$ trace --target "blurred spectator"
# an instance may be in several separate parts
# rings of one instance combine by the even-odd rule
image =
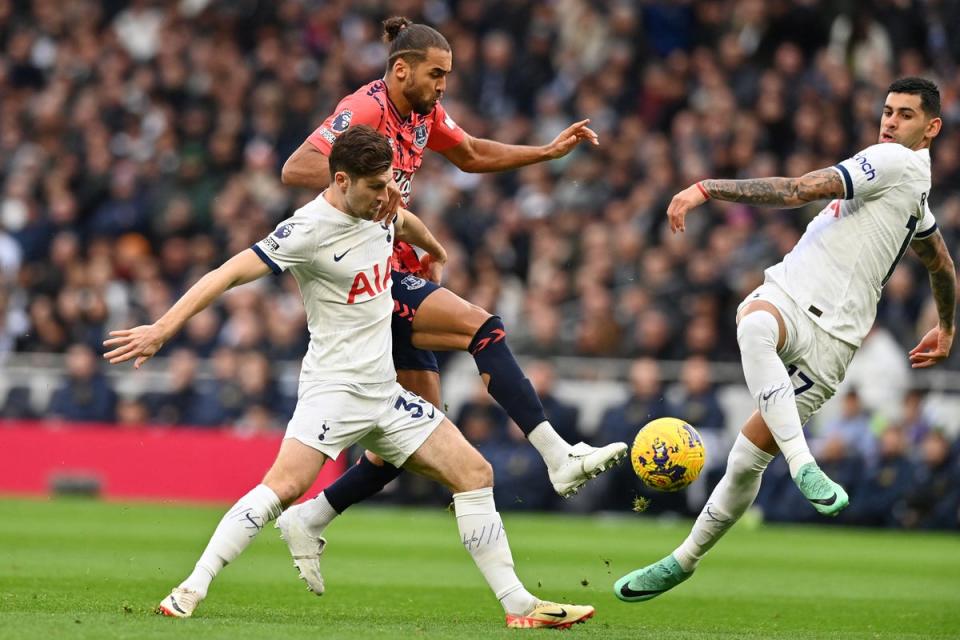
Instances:
[[[38,417],[35,412],[32,405],[30,388],[25,386],[14,386],[8,389],[0,413],[0,417],[4,418],[26,420]]]
[[[117,424],[122,427],[131,428],[142,428],[150,422],[150,412],[147,406],[142,400],[135,398],[122,398],[117,401],[116,416]]]
[[[914,476],[911,488],[894,508],[894,515],[899,525],[908,528],[955,528],[957,524],[957,510],[960,506],[957,502],[957,467],[951,457],[950,443],[940,430],[932,430],[923,438],[914,460]]]
[[[903,496],[912,490],[912,484],[914,480],[914,465],[908,456],[908,441],[904,431],[897,427],[889,427],[881,433],[879,444],[879,456],[876,466],[867,474],[862,476],[856,484],[850,487],[853,498],[849,510],[841,516],[844,521],[863,526],[890,526],[895,523],[893,509]]]
[[[726,424],[725,415],[712,384],[712,376],[709,361],[702,356],[692,356],[684,361],[680,376],[681,382],[679,393],[671,397],[674,405],[682,408],[682,417],[703,434],[708,433],[716,437],[722,435]]]
[[[707,452],[705,466],[702,472],[704,480],[687,490],[691,511],[698,511],[725,471],[727,455],[731,444],[725,432],[726,424],[726,416],[712,383],[712,375],[709,361],[702,356],[692,356],[684,361],[680,375],[681,381],[680,386],[670,397],[672,404],[679,410],[677,415],[692,425],[700,434]]]
[[[858,393],[855,389],[851,389],[842,397],[842,409],[840,415],[833,419],[823,423],[817,433],[816,438],[811,444],[811,449],[818,459],[828,451],[833,452],[840,448],[846,449],[846,455],[861,458],[869,467],[875,463],[877,456],[877,440],[871,429],[871,415],[863,406]]]
[[[922,406],[926,395],[921,389],[910,389],[903,399],[903,405],[900,415],[900,426],[910,447],[917,446],[924,439],[932,427],[932,422]]]
[[[75,422],[111,422],[115,419],[116,394],[98,368],[99,360],[90,347],[82,344],[77,344],[68,348],[66,356],[66,377],[61,386],[54,392],[47,410],[47,416]]]
[[[499,440],[505,438],[509,419],[505,411],[493,401],[483,383],[478,376],[472,396],[462,405],[455,421],[470,441],[475,444],[482,441]],[[476,442],[470,439],[472,434],[481,439]]]
[[[169,356],[167,372],[169,383],[168,390],[149,392],[142,399],[149,421],[157,424],[199,426],[217,426],[223,424],[225,417],[223,408],[219,404],[217,397],[212,393],[209,384],[201,383],[197,378],[197,359],[192,351],[181,348],[173,351]]]

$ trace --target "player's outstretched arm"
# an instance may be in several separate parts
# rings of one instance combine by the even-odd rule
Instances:
[[[794,208],[816,200],[845,198],[844,184],[840,173],[831,167],[808,173],[798,178],[774,177],[770,178],[739,180],[723,180],[707,179],[692,185],[674,196],[668,208],[668,215],[672,232],[685,231],[685,216],[692,209],[709,199],[783,208]]]
[[[408,210],[400,209],[395,224],[397,238],[423,249],[428,254],[421,260],[422,270],[428,279],[439,284],[442,276],[442,270],[447,261],[447,254],[444,248],[420,219]]]
[[[459,144],[440,152],[462,171],[473,173],[493,172],[509,170],[536,163],[563,157],[569,153],[581,142],[589,142],[594,145],[599,145],[597,134],[588,127],[589,120],[582,120],[571,125],[559,134],[551,143],[542,146],[510,145],[487,139],[475,138],[467,134]]]
[[[957,281],[955,267],[949,251],[939,231],[934,231],[931,235],[912,241],[911,247],[928,270],[931,287],[939,318],[938,325],[929,331],[909,353],[912,368],[924,368],[932,366],[948,357],[951,349],[955,330],[955,314]]]
[[[233,257],[220,267],[206,274],[196,283],[159,319],[151,325],[143,325],[130,329],[110,331],[111,338],[104,341],[103,345],[113,349],[103,355],[112,365],[136,358],[134,367],[138,368],[158,351],[164,343],[179,331],[189,318],[205,308],[228,289],[257,279],[269,273],[271,269],[250,248]]]

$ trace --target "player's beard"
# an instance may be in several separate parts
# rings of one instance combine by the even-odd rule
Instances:
[[[404,97],[411,106],[412,110],[419,115],[429,115],[435,106],[437,101],[433,97],[429,98],[424,98],[424,96],[417,92],[415,86],[411,84],[410,86],[404,87],[403,92]]]

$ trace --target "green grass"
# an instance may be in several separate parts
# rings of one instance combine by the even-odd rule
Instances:
[[[276,531],[270,528],[219,578],[193,620],[175,620],[154,616],[151,609],[188,573],[222,513],[222,508],[174,505],[0,500],[0,638],[310,638],[448,638],[452,639],[503,638],[554,631],[506,631],[501,610],[459,542],[454,516],[441,510],[353,509],[328,530],[330,542],[324,564],[328,593],[317,599],[299,582]],[[505,519],[520,577],[531,591],[551,600],[594,604],[598,615],[563,637],[682,639],[724,638],[843,639],[960,638],[960,540],[957,536],[821,528],[767,527],[734,529],[703,564],[697,575],[670,594],[648,603],[626,605],[614,599],[611,583],[624,572],[662,557],[684,537],[690,523],[662,524],[640,516],[622,518],[508,515]]]

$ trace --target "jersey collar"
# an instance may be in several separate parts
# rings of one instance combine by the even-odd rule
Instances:
[[[379,80],[383,83],[384,89],[384,93],[388,107],[393,115],[397,120],[397,121],[406,124],[412,117],[413,111],[405,117],[401,115],[395,104],[390,97],[387,85],[385,80]]]

